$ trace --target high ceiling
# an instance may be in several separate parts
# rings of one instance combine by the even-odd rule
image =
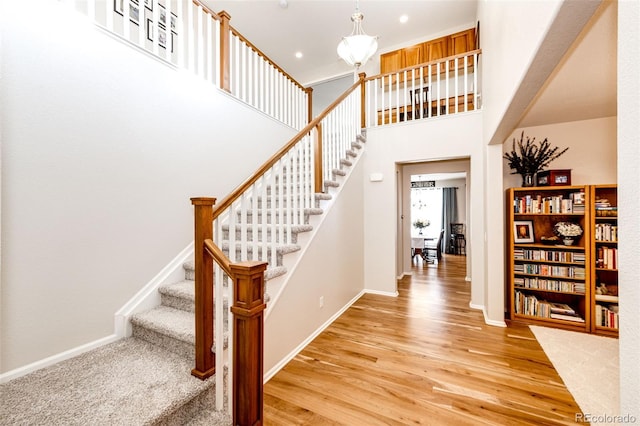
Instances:
[[[303,85],[351,72],[352,68],[339,58],[336,52],[337,45],[343,37],[350,34],[353,26],[350,18],[355,9],[356,2],[352,0],[286,0],[287,8],[280,7],[280,0],[230,0],[226,1],[204,0],[203,2],[216,12],[224,10],[231,15],[231,25],[252,42],[263,52]],[[361,0],[358,6],[364,15],[363,28],[367,34],[379,36],[379,51],[391,50],[406,45],[408,40],[425,41],[428,36],[448,33],[453,28],[467,29],[475,26],[477,11],[477,0],[430,0],[426,1],[378,0]],[[400,15],[407,15],[409,19],[404,25],[399,22]],[[300,60],[294,56],[298,51],[305,55]]]
[[[356,7],[353,0],[201,0],[215,12],[225,10],[231,15],[231,25],[303,85],[309,84],[349,73],[352,69],[337,56],[336,47],[341,38],[352,31],[350,17]],[[519,127],[523,127],[612,116],[616,114],[616,50],[617,10],[616,3],[606,1],[592,19],[538,95],[533,101],[519,123]],[[477,15],[477,0],[416,0],[410,1],[392,0],[361,0],[358,5],[364,16],[363,27],[366,34],[379,36],[379,52],[391,50],[456,30],[474,27]],[[409,19],[405,24],[400,24],[399,17],[405,13]],[[298,51],[304,55],[300,60],[294,56]],[[281,7],[283,1],[288,7]]]

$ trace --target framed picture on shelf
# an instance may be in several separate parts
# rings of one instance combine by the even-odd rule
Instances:
[[[137,0],[130,0],[129,7],[129,13],[130,21],[139,26],[139,5]],[[114,0],[114,11],[120,15],[124,16],[124,0]]]
[[[534,236],[533,221],[514,221],[514,243],[533,243],[535,240]]]

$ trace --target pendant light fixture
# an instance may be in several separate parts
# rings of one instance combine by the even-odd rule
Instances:
[[[377,36],[369,36],[364,33],[361,23],[365,16],[359,11],[359,1],[356,0],[356,8],[351,17],[353,24],[353,30],[350,36],[343,37],[337,48],[337,53],[342,59],[350,65],[358,68],[366,63],[375,53],[378,47]]]

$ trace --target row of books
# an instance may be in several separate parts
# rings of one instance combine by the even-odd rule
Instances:
[[[514,295],[515,313],[545,318],[550,318],[576,322],[580,322],[584,323],[584,319],[577,313],[569,305],[541,300],[539,300],[535,295],[528,295],[517,290]]]
[[[612,328],[619,329],[619,318],[618,309],[617,305],[613,305],[608,307],[600,304],[596,304],[595,315],[595,324],[599,326]]]
[[[534,289],[579,294],[585,294],[585,282],[573,282],[558,280],[552,280],[533,277],[515,277],[514,282],[514,286],[520,288]]]
[[[514,272],[547,276],[563,277],[579,279],[584,279],[586,275],[586,270],[584,267],[566,266],[543,264],[533,264],[523,263],[521,264],[514,264]]]
[[[609,269],[618,269],[617,265],[618,263],[618,257],[617,248],[603,247],[597,247],[596,252],[596,268]]]
[[[585,213],[584,197],[584,193],[570,194],[570,198],[566,198],[561,195],[546,197],[530,195],[514,198],[514,213],[545,213],[549,214],[562,213]]]
[[[560,262],[584,264],[585,262],[585,257],[584,253],[552,250],[536,249],[525,249],[516,247],[514,250],[514,259],[519,260],[528,260],[547,261]]]
[[[618,230],[618,226],[613,224],[607,223],[597,223],[595,227],[595,241],[609,241],[614,242],[618,241],[618,236],[617,234]]]

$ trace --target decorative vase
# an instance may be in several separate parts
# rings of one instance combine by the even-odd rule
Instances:
[[[534,186],[534,174],[532,173],[526,173],[522,175],[522,186],[525,187],[530,187]]]
[[[574,244],[575,240],[575,238],[570,236],[564,236],[562,240],[564,244],[565,245],[570,246]]]
[[[419,235],[423,235],[423,230],[421,227],[419,230]]]

